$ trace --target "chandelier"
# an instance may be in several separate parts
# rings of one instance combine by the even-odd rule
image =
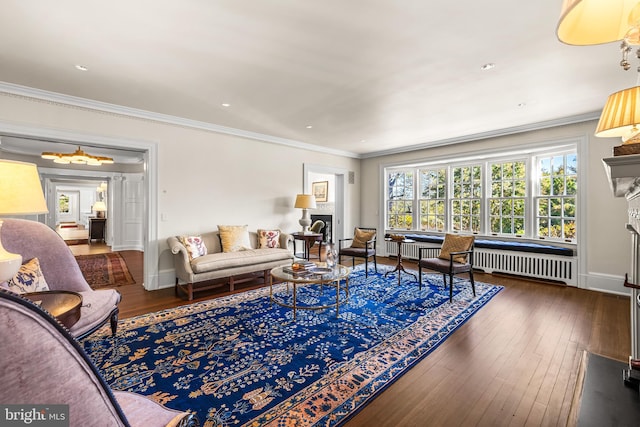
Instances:
[[[77,164],[95,166],[99,166],[103,164],[114,164],[113,158],[100,156],[94,156],[86,153],[79,147],[75,152],[71,153],[42,152],[41,157],[44,159],[52,160],[56,163],[63,164]]]

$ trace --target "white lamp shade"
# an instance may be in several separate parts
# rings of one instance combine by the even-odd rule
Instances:
[[[6,160],[0,160],[0,215],[27,215],[48,213],[48,211],[41,185],[36,165],[28,163]]]
[[[559,23],[557,29],[557,35],[560,41],[572,45],[593,45],[622,40],[637,22],[640,17],[639,0],[564,0]]]
[[[103,201],[96,201],[93,206],[93,210],[97,212],[103,212],[107,210],[106,205]]]
[[[599,137],[621,137],[628,136],[640,122],[640,86],[636,86],[611,94],[608,99],[603,110],[596,130],[595,135]]]
[[[313,195],[303,194],[298,194],[296,197],[295,205],[294,206],[295,208],[308,209],[315,209],[316,207],[316,201],[314,196]]]

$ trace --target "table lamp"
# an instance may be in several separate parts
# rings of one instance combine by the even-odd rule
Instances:
[[[298,194],[295,203],[294,208],[301,208],[303,212],[302,217],[299,221],[299,223],[302,227],[302,232],[307,234],[308,229],[311,224],[311,220],[309,216],[308,209],[316,209],[316,201],[314,195],[304,194]]]
[[[29,215],[42,214],[48,212],[37,169],[35,164],[0,159],[0,215]],[[1,240],[1,228],[3,222],[0,218],[0,282],[4,282],[14,277],[21,267],[22,261],[22,255],[8,252],[3,248]]]
[[[96,217],[99,218],[105,218],[105,211],[107,210],[106,205],[103,201],[96,201],[94,204],[92,209],[96,212]]]

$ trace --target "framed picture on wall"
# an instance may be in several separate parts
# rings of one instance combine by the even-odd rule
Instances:
[[[328,202],[328,181],[321,181],[319,182],[312,182],[312,194],[315,196],[316,202]]]

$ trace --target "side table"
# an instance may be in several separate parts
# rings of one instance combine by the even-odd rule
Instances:
[[[22,296],[30,300],[48,312],[67,328],[71,328],[80,318],[82,301],[82,297],[79,293],[68,291],[42,291],[22,294]]]
[[[322,246],[323,234],[319,233],[309,233],[295,232],[291,234],[295,240],[300,240],[304,242],[304,247],[303,258],[309,261],[310,251],[311,246],[315,242],[319,242],[318,257],[320,261]]]
[[[415,243],[415,240],[409,239],[397,240],[389,238],[385,238],[385,241],[396,242],[398,246],[397,250],[398,252],[397,259],[397,263],[395,269],[385,273],[385,277],[391,273],[397,272],[398,281],[398,285],[400,285],[401,277],[401,273],[404,272],[414,277],[417,282],[418,280],[417,276],[413,273],[406,271],[402,263],[402,255],[401,251],[403,243]]]

